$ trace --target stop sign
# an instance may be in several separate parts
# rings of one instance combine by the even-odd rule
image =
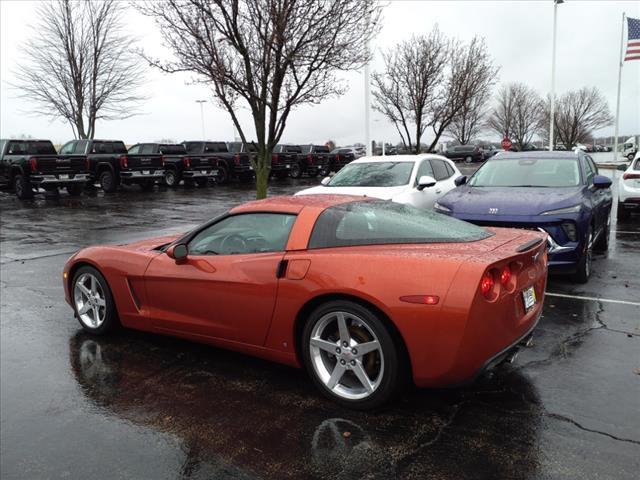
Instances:
[[[512,147],[512,143],[509,139],[508,137],[504,137],[501,143],[503,150],[510,150]]]

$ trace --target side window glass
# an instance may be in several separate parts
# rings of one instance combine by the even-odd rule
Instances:
[[[74,153],[75,142],[67,142],[60,150],[60,154],[61,154],[65,155]]]
[[[595,174],[588,159],[588,158],[585,157],[584,162],[586,181],[587,185],[591,185]]]
[[[153,152],[153,145],[151,144],[145,144],[141,146],[140,151],[141,154],[152,154]]]
[[[135,145],[129,149],[128,152],[130,154],[138,154],[140,150],[140,145]]]
[[[440,181],[449,178],[449,175],[446,167],[443,161],[439,160],[430,160],[432,168],[434,173],[434,177],[436,181]]]
[[[433,177],[434,175],[430,162],[428,160],[424,160],[420,165],[417,172],[415,180],[415,185],[417,185],[419,180],[421,176],[429,176]]]
[[[453,175],[454,173],[454,171],[450,164],[447,162],[443,162],[447,170],[448,174],[449,177]]]
[[[590,156],[587,156],[587,160],[590,166],[594,173],[594,174],[598,174],[598,170],[597,166],[593,160]]]
[[[87,143],[89,143],[85,140],[81,140],[76,142],[75,147],[73,150],[74,155],[75,154],[84,154],[86,149]]]
[[[275,213],[250,213],[228,217],[206,228],[197,234],[189,243],[189,255],[225,255],[275,252],[284,251],[292,227],[296,217],[296,215]]]

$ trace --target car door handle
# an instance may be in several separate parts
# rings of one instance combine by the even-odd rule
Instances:
[[[276,271],[276,278],[282,278],[285,276],[287,267],[288,265],[288,260],[281,260],[278,264]]]
[[[436,192],[436,194],[439,194],[443,191],[439,189],[438,189],[434,192]]]

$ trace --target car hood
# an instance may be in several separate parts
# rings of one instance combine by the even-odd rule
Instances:
[[[138,241],[132,243],[120,245],[117,247],[122,248],[129,250],[140,251],[149,251],[166,244],[170,243],[179,238],[184,234],[174,234],[172,235],[168,235],[156,237]]]
[[[296,193],[295,195],[320,194],[327,194],[350,195],[364,196],[377,198],[385,200],[389,200],[407,190],[408,187],[406,185],[395,187],[329,187],[322,185],[306,189]]]
[[[537,215],[545,211],[573,206],[581,202],[581,187],[552,188],[530,187],[475,187],[463,186],[452,190],[440,199],[438,203],[452,210],[453,214],[472,214],[476,215],[489,214],[490,209],[498,209],[496,213],[492,210],[492,214],[505,215]]]

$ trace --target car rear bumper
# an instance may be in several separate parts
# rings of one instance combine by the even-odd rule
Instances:
[[[44,174],[42,175],[30,175],[29,180],[33,186],[61,186],[87,183],[90,178],[89,174],[51,174],[53,175]]]
[[[183,172],[182,176],[187,179],[210,178],[215,178],[218,174],[218,169],[216,168],[214,169],[188,170]]]
[[[135,171],[121,171],[120,175],[123,181],[136,182],[140,181],[153,180],[158,180],[164,178],[165,170],[149,170]]]

